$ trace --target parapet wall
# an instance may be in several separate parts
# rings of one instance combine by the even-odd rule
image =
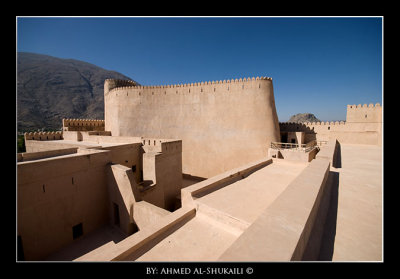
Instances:
[[[268,147],[271,141],[279,141],[279,125],[274,100],[272,79],[267,77],[248,78],[219,81],[212,81],[184,84],[157,86],[129,86],[115,87],[105,91],[105,130],[110,131],[113,136],[142,136],[146,138],[170,138],[182,140],[183,172],[194,176],[205,177],[210,177],[225,171],[262,158],[267,156]]]
[[[205,86],[221,84],[235,84],[252,81],[264,80],[268,80],[272,81],[271,77],[251,77],[247,78],[243,78],[226,80],[213,81],[209,81],[190,83],[181,84],[165,85],[152,85],[146,86],[138,85],[135,82],[127,80],[117,80],[107,79],[105,82],[105,95],[112,91],[117,90],[122,90],[131,89],[134,87],[138,89],[155,89],[178,88],[186,88],[190,87],[201,86]],[[242,88],[244,90],[244,84]],[[229,87],[226,89],[229,90]]]
[[[29,152],[17,153],[17,162],[36,160],[41,159],[71,154],[77,153],[78,148],[77,147],[74,147],[70,148],[63,148],[55,150],[51,150],[34,152]]]
[[[355,105],[347,105],[347,117],[346,121],[309,122],[300,123],[288,122],[279,123],[281,132],[296,132],[301,131],[306,133],[305,137],[305,141],[308,142],[312,140],[323,141],[327,141],[335,138],[342,143],[377,145],[382,145],[382,108],[378,102],[375,106],[373,104]]]
[[[326,191],[328,178],[330,167],[329,161],[324,159],[316,159],[311,162],[286,188],[275,200],[247,229],[222,255],[218,261],[247,261],[266,262],[277,261],[281,262],[294,261],[301,261],[309,244],[314,227],[317,222],[321,222],[324,214],[319,214],[322,208],[322,202],[325,196],[330,194]],[[312,260],[316,260],[319,255],[312,255]]]
[[[346,119],[348,123],[352,122],[357,123],[382,123],[382,108],[379,103],[375,104],[375,107],[371,102],[369,105],[365,104],[361,105],[362,104],[356,105],[348,105],[347,108],[347,114]]]
[[[135,82],[130,80],[111,79],[106,79],[104,85],[104,93],[106,94],[113,89],[119,87],[125,87],[138,86],[138,83]]]
[[[150,138],[143,138],[142,136],[142,140],[143,148],[146,152],[159,152],[165,154],[167,154],[175,152],[182,152],[182,141],[180,140],[174,140]]]
[[[62,120],[63,126],[63,131],[104,131],[105,121],[103,120],[82,119],[64,119]]]
[[[49,140],[59,140],[63,139],[62,132],[56,131],[58,132],[33,132],[25,133],[24,136],[25,141],[30,140],[48,141]]]

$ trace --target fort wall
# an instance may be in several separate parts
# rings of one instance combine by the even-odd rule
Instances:
[[[289,132],[300,131],[305,132],[305,142],[308,142],[312,140],[323,141],[328,141],[336,138],[340,143],[359,144],[382,145],[382,108],[378,102],[375,106],[373,104],[355,105],[347,105],[347,117],[346,121],[309,122],[299,123],[285,122],[279,123],[281,132]]]
[[[347,110],[346,121],[349,123],[382,123],[382,108],[379,103],[378,103],[374,105],[371,103],[369,105],[365,104],[361,105],[362,104],[354,105],[349,105],[347,106]]]
[[[75,147],[79,147],[77,146],[71,146],[71,144],[61,143],[63,142],[57,141],[50,141],[30,140],[26,140],[25,143],[26,149],[26,153],[37,152],[55,150],[66,148]]]
[[[41,141],[58,140],[63,139],[63,137],[62,132],[58,131],[56,132],[26,132],[24,135],[25,142],[28,140],[37,140]]]
[[[178,207],[177,195],[179,197],[182,186],[182,141],[166,140],[143,138],[143,148],[145,152],[143,155],[143,164],[144,182],[149,184],[142,192],[142,196],[143,200],[162,208],[172,211]]]
[[[315,225],[320,222],[324,223],[325,213],[321,212],[326,209],[322,202],[329,198],[330,193],[325,189],[329,188],[328,181],[330,166],[329,161],[324,158],[319,158],[311,162],[287,187],[278,197],[255,221],[222,255],[219,259],[221,261],[259,261],[263,262],[278,261],[302,261],[309,244],[310,237],[313,232]],[[315,253],[310,256],[312,260],[317,260],[319,249],[317,248],[317,253],[314,251],[307,253]]]
[[[17,153],[17,162],[36,160],[41,159],[52,157],[65,155],[77,153],[79,148],[75,147],[71,147],[73,148],[66,148],[54,150],[41,151],[35,152],[29,152]]]
[[[104,131],[104,128],[105,124],[104,120],[81,119],[80,119],[63,119],[62,121],[63,127],[63,131]]]
[[[105,130],[110,131],[113,136],[141,136],[151,138],[172,138],[182,140],[183,173],[201,177],[209,177],[266,156],[271,141],[280,141],[279,124],[276,111],[271,78],[258,78],[253,78],[159,86],[121,86],[109,87],[110,81],[105,82]]]
[[[25,260],[41,260],[65,246],[71,244],[74,240],[74,227],[81,224],[84,236],[108,223],[108,207],[106,169],[108,161],[110,162],[109,151],[93,151],[89,154],[76,154],[25,162],[18,162],[17,167],[17,217],[18,221],[17,232],[22,240]]]

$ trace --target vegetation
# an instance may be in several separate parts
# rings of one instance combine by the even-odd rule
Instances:
[[[26,152],[25,142],[24,137],[23,135],[18,135],[17,138],[17,153]]]

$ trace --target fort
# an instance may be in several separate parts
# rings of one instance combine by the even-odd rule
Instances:
[[[182,140],[182,158],[184,174],[206,178],[266,156],[270,142],[279,140],[279,125],[273,93],[272,79],[267,77],[260,78],[253,78],[193,83],[189,84],[158,86],[129,86],[123,81],[105,80],[105,129],[111,132],[113,136],[129,136],[142,135],[148,137],[175,138]]]
[[[162,86],[141,86],[132,81],[108,79],[104,81],[105,120],[63,119],[61,132],[25,133],[26,152],[17,154],[17,236],[18,260],[35,261],[274,261],[382,261],[382,154],[383,120],[381,104],[347,105],[346,122],[279,123],[275,104],[272,77],[258,77]]]

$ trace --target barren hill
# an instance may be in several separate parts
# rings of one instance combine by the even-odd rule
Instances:
[[[289,122],[294,122],[298,123],[307,122],[319,122],[321,121],[317,118],[316,118],[314,114],[310,113],[299,113],[292,116],[291,117],[288,121]]]
[[[17,128],[19,132],[41,129],[60,129],[62,124],[61,122],[62,118],[81,118],[104,119],[104,80],[108,78],[123,79],[131,79],[115,71],[108,71],[92,64],[81,61],[70,59],[63,59],[45,55],[23,52],[17,53]]]

